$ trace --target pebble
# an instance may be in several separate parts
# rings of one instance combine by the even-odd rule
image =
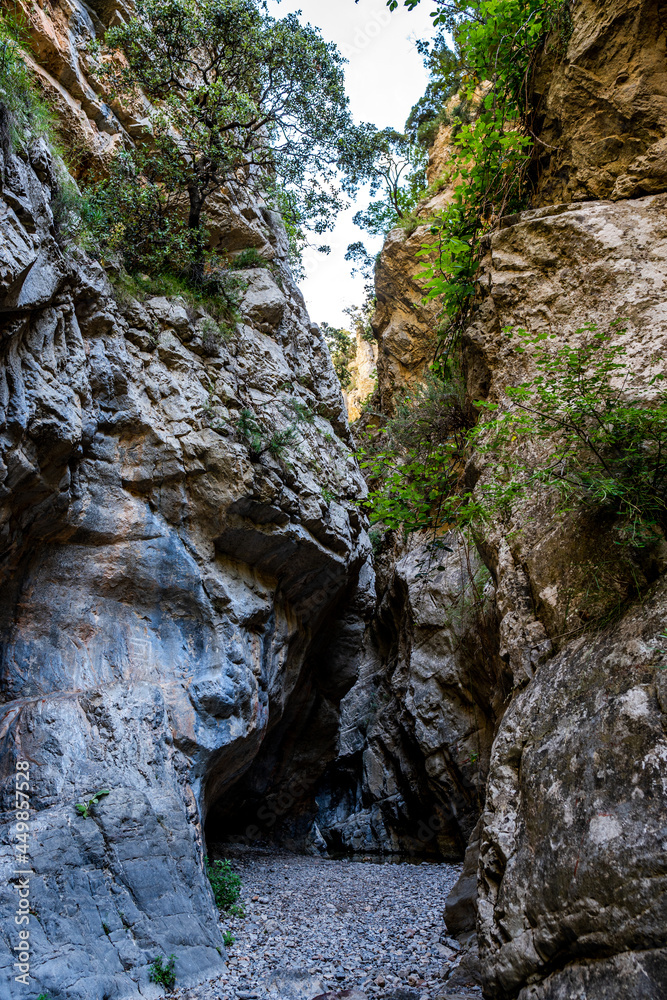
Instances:
[[[226,974],[198,987],[176,989],[174,996],[187,1000],[303,1000],[329,993],[339,994],[352,990],[378,1000],[434,1000],[443,990],[443,979],[457,955],[442,923],[445,899],[460,874],[460,866],[443,863],[380,863],[349,859],[335,860],[255,849],[226,849],[216,856],[229,858],[242,880],[241,898],[246,910],[245,918],[223,916],[219,926],[234,935],[235,943],[227,949]]]

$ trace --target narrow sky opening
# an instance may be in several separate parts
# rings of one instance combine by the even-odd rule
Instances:
[[[296,11],[302,11],[302,20],[320,28],[325,39],[336,43],[347,60],[346,78],[352,113],[357,121],[370,121],[382,128],[388,126],[401,130],[413,105],[424,92],[429,78],[414,40],[433,36],[429,3],[423,3],[412,12],[402,7],[390,14],[383,0],[362,0],[357,4],[352,0],[269,0],[270,13],[277,18]],[[348,244],[362,239],[374,254],[380,249],[381,241],[368,236],[352,222],[353,215],[368,203],[368,196],[362,194],[355,205],[340,214],[335,230],[312,240],[313,244],[328,244],[332,253],[326,256],[310,248],[303,257],[306,276],[301,285],[313,321],[348,327],[349,321],[342,311],[348,306],[361,304],[363,300],[363,280],[350,274],[350,264],[344,258]]]

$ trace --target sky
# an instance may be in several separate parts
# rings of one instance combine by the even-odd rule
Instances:
[[[414,43],[416,38],[430,37],[433,31],[429,14],[432,5],[424,3],[410,13],[402,6],[391,14],[381,0],[315,0],[269,0],[270,14],[279,17],[298,10],[302,10],[302,20],[320,28],[325,39],[336,43],[348,62],[346,69],[347,90],[355,121],[369,121],[381,128],[389,126],[401,129],[413,105],[424,92],[429,77]],[[326,321],[335,326],[350,326],[343,311],[347,306],[363,304],[363,279],[350,276],[350,264],[344,258],[348,244],[362,239],[373,253],[380,249],[381,240],[374,240],[353,224],[352,216],[369,201],[362,195],[354,206],[341,213],[334,231],[312,239],[313,243],[327,244],[333,249],[329,256],[308,248],[304,256],[306,279],[299,282],[312,319],[319,323]]]

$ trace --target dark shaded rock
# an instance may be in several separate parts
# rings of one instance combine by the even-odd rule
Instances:
[[[477,876],[480,847],[481,817],[471,835],[466,849],[461,876],[447,898],[444,917],[446,926],[449,933],[455,936],[469,933],[475,930],[477,918]]]

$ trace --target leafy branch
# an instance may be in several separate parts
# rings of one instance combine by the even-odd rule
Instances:
[[[85,819],[90,818],[93,807],[104,797],[110,794],[110,790],[106,789],[102,789],[97,792],[85,803],[77,803],[75,807],[78,813]]]

